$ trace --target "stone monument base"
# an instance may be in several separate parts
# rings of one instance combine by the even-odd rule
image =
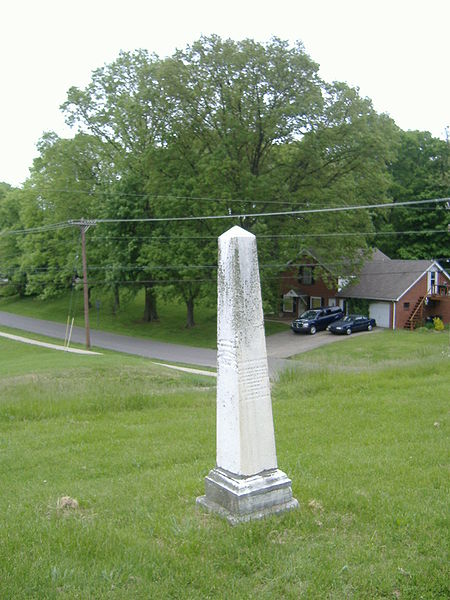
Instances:
[[[214,512],[225,518],[233,525],[250,520],[263,518],[269,515],[275,514],[294,509],[298,507],[298,501],[292,497],[291,481],[286,474],[278,469],[267,471],[251,476],[240,476],[216,467],[205,477],[205,495],[197,498],[197,504],[210,512]]]

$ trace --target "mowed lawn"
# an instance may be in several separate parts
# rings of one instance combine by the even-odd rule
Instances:
[[[299,370],[286,372],[273,387],[273,404],[279,466],[292,478],[294,492],[301,509],[281,516],[233,527],[216,517],[197,510],[194,499],[203,493],[203,479],[215,462],[215,379],[163,369],[144,359],[111,353],[100,356],[77,356],[0,339],[0,599],[91,598],[277,598],[381,598],[440,599],[449,598],[448,528],[450,346],[448,333],[422,332],[386,332],[354,337],[298,357]],[[57,501],[65,495],[78,500],[79,508],[60,508]]]

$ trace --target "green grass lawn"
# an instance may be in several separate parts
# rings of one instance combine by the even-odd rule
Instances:
[[[91,294],[90,328],[122,334],[149,338],[161,341],[199,347],[215,348],[217,341],[216,307],[199,303],[195,309],[196,327],[186,329],[186,309],[183,304],[162,300],[158,302],[158,321],[147,323],[143,322],[143,292],[125,302],[117,315],[113,314],[109,300],[103,296],[97,296],[95,288]],[[75,317],[74,325],[84,327],[84,313],[82,291],[42,301],[36,298],[0,297],[0,310],[37,318],[66,323],[68,314]],[[267,335],[286,330],[286,324],[268,321],[265,325]],[[97,301],[101,302],[97,310]]]
[[[301,362],[303,369],[319,369],[323,367],[329,370],[334,370],[350,372],[359,372],[363,370],[383,370],[398,367],[414,366],[421,367],[427,364],[431,365],[445,358],[450,358],[450,330],[439,332],[422,328],[415,331],[399,330],[395,331],[378,329],[371,335],[355,335],[348,337],[337,346],[333,344],[325,346],[319,350],[301,354],[293,358]]]
[[[352,338],[299,357],[303,370],[286,372],[272,389],[279,466],[292,478],[294,495],[301,502],[299,511],[234,527],[195,508],[195,498],[203,493],[203,479],[215,462],[215,380],[164,369],[144,359],[107,352],[100,356],[77,356],[0,339],[0,599],[91,598],[227,598],[440,599],[449,598],[448,543],[448,433],[449,353],[448,334],[381,333]],[[78,499],[79,509],[58,509],[58,499],[65,495]]]

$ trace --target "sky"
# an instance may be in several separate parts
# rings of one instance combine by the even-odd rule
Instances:
[[[327,81],[343,81],[360,89],[360,94],[371,98],[377,111],[389,114],[402,129],[430,131],[435,137],[445,138],[445,128],[450,125],[450,80],[448,64],[450,57],[450,0],[230,0],[169,0],[163,1],[139,0],[16,0],[1,4],[0,62],[2,79],[0,98],[0,180],[18,186],[28,177],[33,158],[37,156],[36,144],[45,131],[54,131],[62,137],[70,137],[75,133],[66,126],[60,108],[71,86],[84,87],[90,82],[92,71],[115,60],[121,50],[144,48],[164,57],[206,35],[214,34],[236,40],[247,38],[265,42],[274,36],[293,42],[301,40],[311,58],[320,65],[320,75]]]

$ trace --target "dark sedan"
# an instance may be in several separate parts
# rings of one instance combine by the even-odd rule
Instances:
[[[327,327],[327,330],[334,334],[344,334],[348,335],[358,331],[371,331],[376,325],[375,319],[360,315],[348,315],[342,319],[334,322]]]

